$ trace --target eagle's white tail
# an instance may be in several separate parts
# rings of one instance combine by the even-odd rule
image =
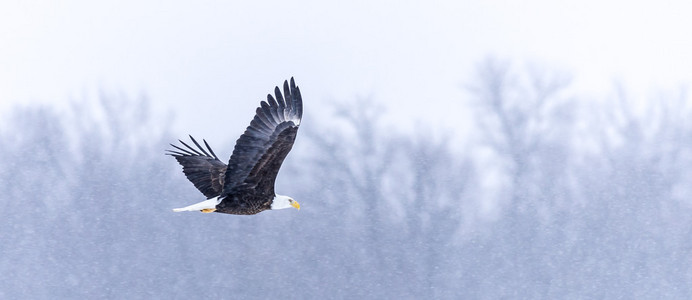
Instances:
[[[209,210],[210,209],[215,209],[217,204],[221,202],[217,199],[220,197],[216,197],[216,198],[209,199],[189,206],[181,208],[177,208],[173,209],[174,212],[191,211],[200,211],[205,209]]]

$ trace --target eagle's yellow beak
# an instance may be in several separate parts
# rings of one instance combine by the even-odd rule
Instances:
[[[300,205],[297,201],[293,200],[291,203],[292,206],[297,209],[300,210]]]

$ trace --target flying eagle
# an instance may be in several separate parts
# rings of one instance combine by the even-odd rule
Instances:
[[[292,207],[300,209],[298,202],[287,196],[276,194],[274,188],[276,176],[285,158],[292,148],[301,121],[303,108],[300,91],[291,77],[290,84],[284,80],[283,89],[283,96],[278,86],[274,88],[275,98],[269,93],[266,101],[262,101],[251,123],[237,141],[228,165],[220,161],[207,142],[203,140],[206,150],[191,136],[189,137],[197,148],[192,147],[180,140],[179,141],[185,148],[171,144],[176,150],[168,150],[167,154],[172,156],[182,165],[184,174],[208,200],[203,201],[186,207],[174,209],[174,211],[200,211],[206,213],[213,212],[242,215],[251,215],[270,209],[274,210]]]

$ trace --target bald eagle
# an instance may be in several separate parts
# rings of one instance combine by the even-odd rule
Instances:
[[[298,202],[287,196],[276,194],[274,188],[276,176],[285,158],[292,148],[301,121],[303,108],[300,91],[291,77],[290,84],[284,80],[283,96],[279,87],[275,87],[275,98],[269,93],[266,101],[262,101],[251,123],[237,141],[228,165],[220,161],[207,142],[203,140],[206,150],[190,135],[194,148],[180,140],[181,146],[171,145],[176,150],[167,150],[167,154],[173,156],[183,168],[183,172],[198,190],[208,199],[186,207],[174,209],[175,212],[186,211],[214,212],[241,215],[251,215],[267,210],[282,209],[292,207],[300,209]]]

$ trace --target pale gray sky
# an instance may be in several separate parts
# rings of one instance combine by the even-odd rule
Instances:
[[[151,97],[157,111],[173,111],[177,117],[173,132],[183,137],[189,133],[212,139],[235,140],[249,122],[256,106],[274,86],[291,76],[295,77],[304,94],[306,114],[318,114],[323,100],[348,100],[358,95],[371,97],[387,104],[390,120],[410,124],[418,120],[431,126],[463,126],[457,112],[463,110],[461,85],[469,81],[475,64],[489,55],[525,62],[529,61],[573,72],[576,87],[586,92],[605,92],[616,78],[637,93],[653,87],[673,87],[692,82],[692,39],[690,35],[692,8],[688,1],[557,1],[541,0],[519,1],[173,1],[5,1],[0,2],[0,109],[4,110],[16,103],[66,103],[69,99],[92,95],[100,88],[136,95],[143,91]],[[232,132],[208,132],[220,122],[228,122]]]

